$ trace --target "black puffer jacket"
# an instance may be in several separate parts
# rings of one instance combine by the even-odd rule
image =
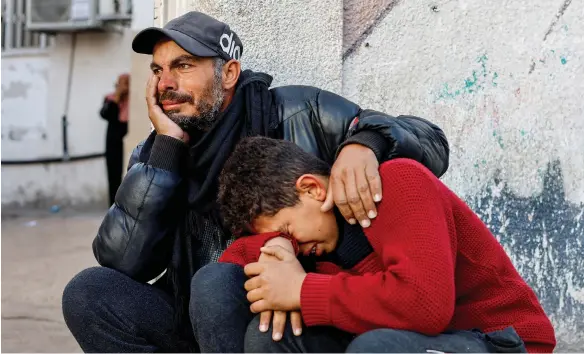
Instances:
[[[101,265],[115,269],[141,282],[149,281],[161,273],[169,264],[173,245],[172,238],[178,224],[185,224],[175,215],[185,215],[177,209],[185,195],[185,177],[181,172],[181,153],[184,159],[184,144],[176,139],[164,136],[151,137],[134,149],[129,166],[129,170],[118,191],[115,203],[108,212],[93,243],[94,254]],[[439,127],[423,119],[411,116],[394,117],[371,110],[363,110],[355,104],[333,93],[307,86],[287,86],[272,89],[274,104],[277,108],[280,122],[275,137],[291,141],[329,163],[333,162],[339,149],[348,143],[358,143],[370,147],[381,162],[392,158],[403,157],[414,159],[425,165],[437,176],[444,174],[448,167],[449,151],[447,140]],[[214,245],[205,252],[214,254],[204,256],[208,260],[216,259],[222,251],[221,246]]]

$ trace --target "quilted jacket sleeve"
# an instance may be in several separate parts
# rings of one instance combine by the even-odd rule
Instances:
[[[367,146],[374,151],[380,163],[396,158],[407,158],[415,160],[421,163],[439,177],[446,172],[449,162],[449,145],[444,133],[438,126],[424,119],[413,116],[400,116],[396,117],[380,112],[372,110],[363,110],[355,104],[333,93],[322,90],[319,95],[318,102],[318,114],[325,134],[329,139],[330,148],[335,149],[337,154],[346,145],[356,143]],[[341,135],[337,130],[342,130]],[[335,140],[340,136],[340,141]]]
[[[155,136],[148,163],[138,162],[138,158],[142,144],[135,149],[130,160],[129,169],[120,186],[115,198],[115,202],[108,211],[93,242],[94,255],[100,265],[115,269],[138,281],[146,282],[158,276],[169,264],[172,247],[172,231],[171,226],[176,215],[173,215],[182,180],[179,169],[181,160],[187,152],[187,146],[180,141],[166,136]]]
[[[449,164],[449,145],[444,133],[438,126],[425,119],[408,115],[403,115],[396,117],[372,110],[363,110],[350,126],[347,139],[341,144],[340,148],[351,143],[359,143],[371,147],[378,157],[380,163],[396,158],[407,158],[415,160],[421,163],[439,178],[447,171]],[[383,151],[376,147],[385,145],[374,143],[382,137],[389,143]]]

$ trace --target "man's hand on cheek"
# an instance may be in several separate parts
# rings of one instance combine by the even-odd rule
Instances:
[[[248,292],[247,297],[251,303],[251,310],[254,314],[269,310],[284,311],[292,311],[300,309],[300,295],[301,289],[306,273],[294,254],[279,246],[273,246],[271,247],[263,247],[261,252],[277,257],[280,261],[261,263],[258,262],[249,264],[244,268],[245,274],[251,278],[245,284],[245,288]]]
[[[170,136],[176,139],[183,141],[184,143],[188,143],[190,138],[188,134],[184,131],[163,112],[162,109],[158,103],[158,96],[157,85],[160,79],[155,75],[151,73],[146,90],[146,99],[149,117],[153,126],[157,133],[157,134]]]
[[[370,227],[370,220],[376,217],[377,213],[375,203],[380,201],[382,196],[381,181],[378,170],[379,164],[373,151],[367,147],[357,144],[349,144],[342,149],[332,167],[329,182],[327,197],[322,207],[323,212],[330,211],[335,203],[344,217],[351,225],[359,222],[363,228]]]

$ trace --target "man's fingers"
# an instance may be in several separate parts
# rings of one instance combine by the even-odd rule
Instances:
[[[290,319],[293,331],[296,336],[300,336],[302,333],[302,320],[301,313],[298,311],[294,311],[290,312]]]
[[[261,288],[257,288],[259,289],[254,289],[248,292],[246,296],[248,301],[251,303],[255,303],[255,302],[263,300],[263,292]],[[264,310],[262,310],[257,311],[260,312]]]
[[[330,183],[327,192],[327,196],[325,200],[325,201],[321,207],[321,211],[323,212],[327,212],[333,208],[334,204],[333,192],[332,183]]]
[[[370,226],[370,221],[364,208],[361,199],[357,186],[357,182],[355,174],[355,171],[351,169],[352,170],[348,170],[344,176],[346,196],[351,210],[354,216],[364,229]]]
[[[245,274],[249,277],[255,276],[260,274],[263,270],[264,269],[261,263],[255,262],[253,263],[247,264],[244,268],[244,270]]]
[[[244,283],[244,287],[246,291],[250,291],[261,287],[261,278],[257,276],[254,277],[248,280]]]
[[[154,75],[151,74],[148,79],[147,82],[145,90],[145,98],[148,104],[150,103],[149,99],[151,96],[151,89],[153,78]],[[117,87],[116,90],[118,90]]]
[[[253,313],[261,313],[261,312],[269,310],[268,305],[266,300],[258,300],[260,301],[253,302],[250,307],[250,311]]]
[[[377,214],[375,203],[371,192],[369,183],[367,178],[365,169],[361,170],[357,170],[355,178],[356,178],[356,184],[357,190],[361,199],[361,202],[368,218],[371,219],[376,218]]]
[[[188,134],[184,131],[164,113],[158,102],[158,84],[160,79],[158,76],[151,74],[146,89],[146,99],[148,110],[148,115],[154,129],[158,134],[167,135],[184,142],[184,143],[188,143],[190,138]]]
[[[374,202],[380,202],[382,198],[382,184],[378,168],[375,164],[367,164],[365,171],[366,176],[370,187],[371,193],[373,196]]]
[[[286,312],[284,311],[274,311],[273,322],[273,327],[272,337],[274,341],[278,341],[283,338],[282,337],[285,329],[286,321]]]
[[[149,107],[150,108],[154,108],[152,107],[157,106],[157,87],[159,79],[159,77],[155,75],[152,74],[149,79],[147,84],[146,93],[146,100]]]
[[[273,311],[269,310],[270,311],[265,311],[261,312],[260,317],[260,321],[259,330],[262,332],[267,332],[272,318]]]
[[[331,174],[330,180],[329,189],[332,189],[334,201],[344,218],[351,224],[356,224],[356,220],[350,207],[345,191],[345,183],[342,176]]]
[[[149,117],[156,131],[160,133],[160,131],[164,130],[165,121],[159,118],[164,115],[162,108],[158,104],[157,93],[158,95],[157,86],[159,79],[157,76],[152,74],[149,79],[146,90],[146,99]]]
[[[263,253],[267,255],[276,257],[278,260],[283,261],[290,260],[295,257],[293,254],[286,250],[282,247],[278,245],[274,245],[274,246],[265,247],[261,247],[260,250]]]

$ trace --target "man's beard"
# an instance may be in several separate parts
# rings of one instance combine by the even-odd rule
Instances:
[[[183,103],[189,103],[195,105],[198,115],[184,115],[175,110],[164,111],[166,115],[182,129],[187,132],[198,131],[203,132],[209,130],[218,119],[221,107],[223,103],[225,94],[222,88],[221,76],[215,76],[212,84],[205,89],[201,96],[196,102],[191,95],[174,91],[164,91],[159,97],[159,101],[167,100],[171,100]]]

